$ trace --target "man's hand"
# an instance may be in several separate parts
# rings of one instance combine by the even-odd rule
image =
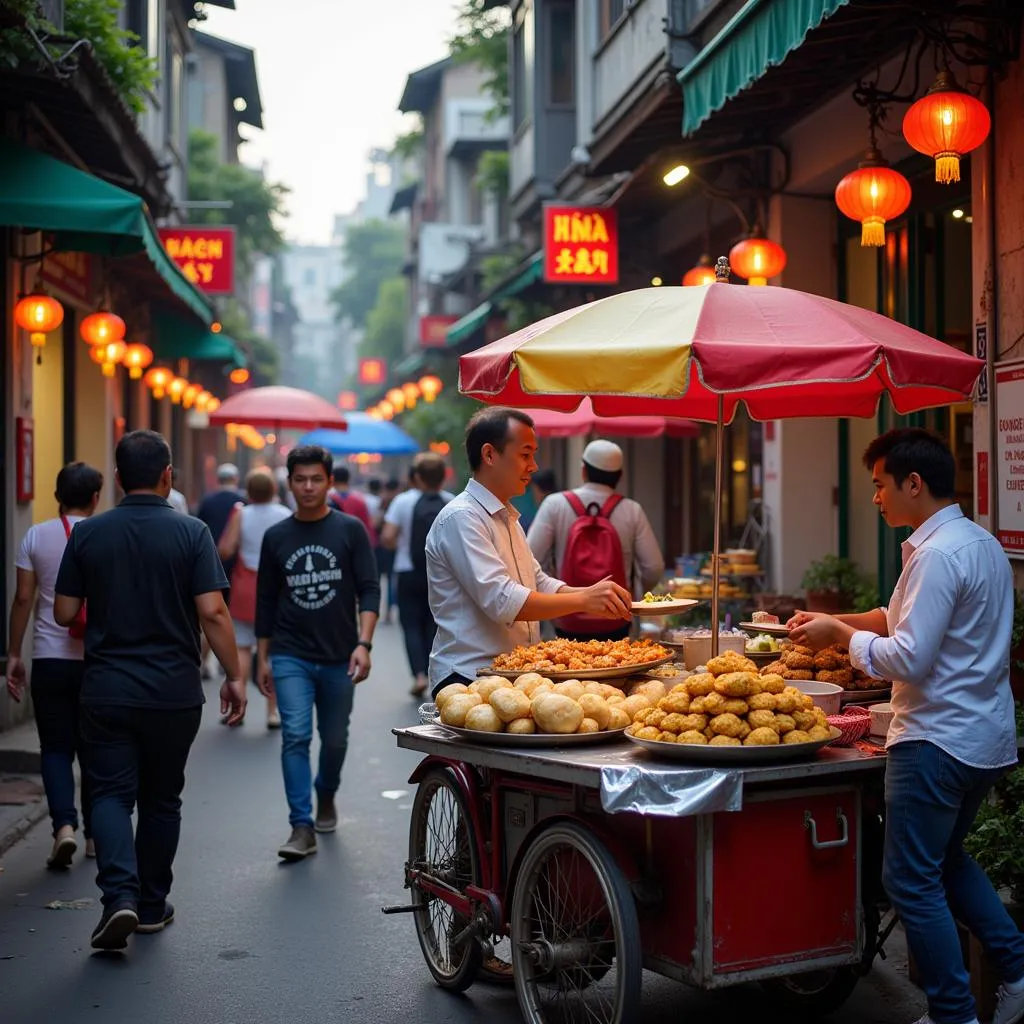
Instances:
[[[796,614],[787,624],[790,629],[790,639],[797,643],[816,650],[820,650],[833,644],[843,642],[845,634],[844,626],[838,619],[823,613],[809,613],[804,612]],[[794,626],[797,619],[801,621]]]
[[[370,653],[365,647],[360,645],[355,648],[351,656],[349,666],[349,671],[353,684],[357,684],[367,678],[371,670],[371,662]]]
[[[258,667],[256,680],[259,691],[265,698],[270,699],[274,694],[274,682],[272,670],[268,658],[260,658]]]
[[[826,614],[827,613],[811,612],[801,610],[795,612],[793,616],[785,623],[786,629],[792,630],[802,625]]]
[[[632,615],[631,605],[632,599],[629,592],[608,577],[581,591],[584,602],[583,611],[588,614],[611,619],[630,619]]]
[[[247,706],[246,687],[244,680],[237,679],[225,679],[220,691],[221,705],[221,712],[223,724],[234,727],[242,724]]]
[[[26,666],[20,657],[9,656],[7,662],[7,690],[13,700],[20,702],[27,681]]]

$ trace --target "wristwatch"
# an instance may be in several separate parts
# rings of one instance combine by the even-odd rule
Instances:
[[[360,646],[365,647],[368,652],[372,652],[373,646],[371,642],[363,640],[358,640],[356,646]]]

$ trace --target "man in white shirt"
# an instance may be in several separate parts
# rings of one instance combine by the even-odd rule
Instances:
[[[581,471],[583,484],[570,492],[550,495],[539,508],[529,530],[528,539],[533,554],[541,565],[553,564],[556,571],[572,581],[572,575],[566,573],[565,556],[570,533],[580,513],[570,505],[570,495],[575,495],[583,509],[601,514],[615,494],[625,467],[621,447],[608,440],[598,439],[589,443],[583,452]],[[638,597],[660,581],[664,572],[664,560],[648,518],[640,504],[628,498],[619,498],[607,517],[619,538],[623,563],[622,583]],[[579,640],[600,639],[620,639],[629,635],[629,623],[617,626],[609,622],[607,629],[582,631],[567,624],[555,622],[557,635]],[[582,582],[594,576],[584,576]]]
[[[531,418],[521,411],[494,406],[476,413],[466,428],[466,450],[473,477],[464,491],[445,506],[435,520],[427,539],[426,554],[430,607],[438,627],[430,658],[429,681],[433,694],[449,682],[469,681],[499,653],[539,641],[538,621],[580,612],[625,621],[631,616],[629,593],[609,579],[585,588],[572,588],[544,573],[533,556],[510,500],[526,491],[536,467],[537,442]]]
[[[900,428],[875,439],[864,454],[864,464],[873,473],[874,501],[888,525],[915,530],[903,546],[903,569],[888,607],[860,615],[830,616],[799,612],[789,623],[792,639],[818,649],[837,642],[849,648],[853,665],[871,676],[893,680],[894,719],[887,738],[886,819],[883,884],[902,921],[928,997],[929,1013],[917,1024],[977,1024],[977,1012],[956,929],[958,919],[979,939],[1003,978],[993,1024],[1014,1024],[1024,1018],[1024,939],[983,871],[961,845],[991,787],[1017,759],[1014,707],[1009,682],[1009,652],[1013,612],[1012,573],[1002,548],[991,534],[964,517],[955,499],[955,462],[946,444],[924,430]]]

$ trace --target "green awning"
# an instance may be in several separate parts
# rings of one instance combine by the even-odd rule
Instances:
[[[458,344],[468,338],[477,331],[482,329],[490,317],[493,310],[493,304],[489,301],[485,301],[453,324],[447,330],[445,340],[446,348]]]
[[[142,198],[61,161],[6,138],[0,138],[0,225],[54,232],[58,249],[122,256],[145,252],[154,269],[174,294],[207,326],[213,321],[213,313],[209,302],[184,276],[165,251]]]
[[[491,301],[500,301],[501,299],[513,297],[541,278],[543,271],[543,252],[539,251],[532,256],[524,269],[512,280],[498,288],[491,297]]]
[[[215,333],[206,328],[161,310],[154,310],[153,315],[152,349],[156,358],[165,360],[184,359],[229,363],[234,366],[241,367],[246,365],[246,358],[235,342],[223,332]]]
[[[451,326],[446,333],[446,347],[457,345],[484,327],[494,311],[495,304],[519,294],[533,283],[541,279],[543,271],[543,251],[534,254],[516,276],[494,290],[489,299],[482,303]]]
[[[414,352],[406,357],[393,367],[391,373],[394,378],[407,377],[419,372],[424,366],[426,361],[424,352]]]
[[[741,9],[678,75],[683,94],[682,136],[690,136],[706,120],[729,100],[758,79],[770,68],[782,63],[788,54],[801,45],[808,34],[849,0],[748,0]]]

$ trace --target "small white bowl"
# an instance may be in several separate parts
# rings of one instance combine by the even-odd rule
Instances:
[[[831,683],[814,681],[796,680],[787,680],[787,685],[793,686],[802,692],[811,696],[815,705],[822,709],[826,715],[839,714],[841,710],[841,696],[844,691],[843,687]]]
[[[894,715],[891,703],[885,702],[869,706],[871,725],[869,734],[883,738],[887,737]]]

